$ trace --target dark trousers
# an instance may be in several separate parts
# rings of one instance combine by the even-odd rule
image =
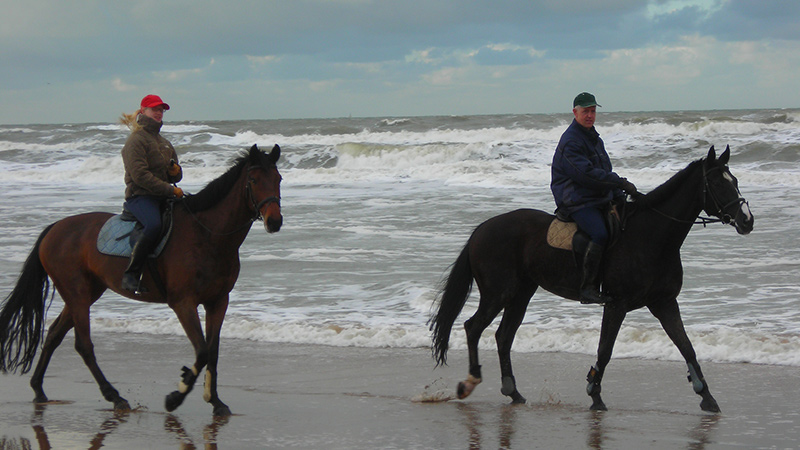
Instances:
[[[586,207],[572,213],[571,217],[577,224],[579,229],[590,235],[591,241],[605,247],[609,237],[604,212],[600,209],[592,207]]]
[[[156,241],[159,237],[161,233],[161,203],[162,199],[158,197],[142,195],[143,196],[133,196],[125,201],[124,208],[131,212],[143,226],[143,235],[150,241]]]

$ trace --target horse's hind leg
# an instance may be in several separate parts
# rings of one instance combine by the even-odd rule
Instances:
[[[499,304],[492,301],[493,297],[489,297],[482,294],[480,300],[478,309],[474,315],[465,322],[469,360],[469,374],[467,379],[459,384],[457,388],[457,397],[460,399],[466,398],[482,380],[481,368],[478,355],[478,346],[482,333],[492,322],[502,308]]]
[[[50,327],[46,336],[38,362],[30,380],[30,384],[35,393],[34,403],[43,403],[49,401],[43,390],[43,383],[44,375],[55,350],[62,342],[68,331],[73,328],[73,322],[68,307],[65,307]]]
[[[89,312],[89,307],[88,305],[78,311],[73,311],[72,317],[75,325],[75,349],[79,353],[95,379],[104,398],[108,401],[114,404],[114,409],[118,411],[126,411],[130,410],[130,406],[127,400],[121,397],[118,392],[105,377],[98,365],[94,351],[94,347],[90,335]]]
[[[702,410],[710,412],[720,412],[720,409],[715,399],[711,394],[699,364],[696,358],[696,354],[688,337],[681,319],[677,299],[670,300],[649,306],[650,311],[660,322],[664,330],[679,350],[687,364],[689,372],[689,380],[692,384],[694,391],[703,398],[700,404]]]
[[[506,307],[500,324],[495,335],[498,350],[502,379],[502,383],[501,394],[511,397],[512,403],[519,404],[524,404],[527,400],[517,391],[516,382],[513,373],[510,354],[515,335],[524,318],[527,307],[536,288],[531,289],[533,290],[518,293]]]

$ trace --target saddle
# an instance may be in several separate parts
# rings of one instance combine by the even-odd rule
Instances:
[[[137,242],[142,233],[143,226],[137,220],[134,215],[127,210],[123,210],[121,214],[115,215],[108,219],[99,232],[97,240],[97,248],[99,252],[111,256],[130,257],[133,245]],[[150,256],[154,258],[159,256],[163,250],[171,235],[173,224],[172,216],[173,202],[167,202],[167,206],[162,213],[162,237]]]
[[[582,255],[585,251],[590,239],[587,233],[579,230],[577,224],[569,218],[557,212],[555,217],[548,228],[546,241],[552,247],[572,251],[577,254]],[[606,213],[606,223],[609,234],[609,240],[608,247],[612,246],[618,239],[622,229],[622,222],[618,213],[612,207],[608,207]]]

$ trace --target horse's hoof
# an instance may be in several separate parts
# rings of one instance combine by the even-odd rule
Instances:
[[[477,384],[467,381],[465,382],[459,382],[457,389],[457,399],[463,399],[469,396],[475,388]]]
[[[126,412],[131,411],[131,408],[129,402],[123,398],[119,398],[118,400],[114,402],[114,410],[120,412]]]
[[[598,399],[593,402],[593,403],[590,408],[590,410],[595,411],[606,411],[608,410],[606,406],[602,400]]]
[[[216,417],[223,417],[232,415],[231,411],[227,405],[222,404],[222,405],[215,407],[213,411],[213,415]]]
[[[526,400],[522,395],[517,392],[514,394],[512,394],[512,400],[511,404],[525,404]]]
[[[178,408],[182,403],[185,397],[185,396],[178,391],[174,391],[166,396],[165,403],[165,409],[169,412],[171,412]]]
[[[466,384],[463,382],[459,382],[456,393],[458,399],[463,399],[467,397],[470,393],[472,389],[468,390]]]
[[[457,399],[463,399],[469,396],[476,386],[482,382],[482,379],[474,376],[470,374],[465,381],[459,383],[457,387]]]
[[[702,410],[708,412],[717,413],[721,412],[721,411],[716,401],[712,398],[713,399],[705,399],[701,401],[700,406]]]

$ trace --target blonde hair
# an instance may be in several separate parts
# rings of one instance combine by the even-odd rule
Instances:
[[[140,110],[136,110],[135,112],[129,114],[125,113],[122,113],[119,119],[119,123],[127,126],[132,132],[138,130],[142,128],[140,124],[138,123],[137,118],[140,113]]]

